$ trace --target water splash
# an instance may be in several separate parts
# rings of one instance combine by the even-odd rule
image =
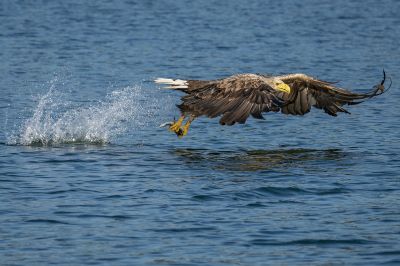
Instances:
[[[45,94],[41,96],[31,118],[27,119],[17,134],[9,139],[9,144],[26,145],[43,145],[45,146],[58,144],[73,143],[103,144],[108,143],[121,134],[125,132],[129,128],[139,128],[145,126],[152,114],[151,108],[145,108],[143,102],[142,88],[138,86],[127,87],[120,90],[116,90],[109,94],[104,101],[85,107],[74,107],[72,104],[65,101],[60,92],[55,89],[55,85],[51,84],[49,91]]]

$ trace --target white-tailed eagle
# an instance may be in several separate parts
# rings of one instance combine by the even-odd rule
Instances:
[[[303,115],[307,113],[314,107],[321,109],[331,116],[337,116],[338,112],[350,113],[342,106],[358,104],[366,99],[379,95],[383,93],[386,76],[383,70],[383,80],[370,91],[365,93],[355,93],[335,86],[334,83],[321,80],[302,74],[293,74],[273,76],[254,74],[240,74],[217,80],[188,80],[159,78],[154,81],[159,84],[166,84],[168,88],[182,91],[186,93],[181,99],[182,103],[178,105],[182,116],[176,121],[163,124],[169,126],[169,129],[181,137],[187,134],[191,122],[197,117],[204,115],[211,118],[221,116],[220,125],[232,125],[236,123],[244,124],[250,115],[257,119],[263,119],[262,113],[271,112],[280,112],[293,115]],[[187,122],[182,127],[183,121],[188,116]]]

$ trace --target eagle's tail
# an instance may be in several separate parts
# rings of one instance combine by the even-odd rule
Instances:
[[[158,84],[170,85],[162,88],[171,89],[183,90],[188,88],[188,83],[186,80],[174,79],[162,78],[158,78],[153,81]]]

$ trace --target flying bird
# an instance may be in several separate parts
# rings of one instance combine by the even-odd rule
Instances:
[[[154,83],[168,85],[164,88],[182,91],[187,94],[181,97],[182,103],[176,106],[180,109],[181,116],[177,121],[165,123],[160,126],[169,126],[170,131],[175,132],[178,137],[182,137],[186,135],[192,122],[195,118],[203,115],[212,118],[221,116],[219,123],[225,125],[244,124],[250,115],[257,119],[264,119],[262,113],[271,112],[279,112],[292,115],[303,115],[310,112],[312,106],[332,116],[336,116],[340,112],[350,114],[343,106],[359,104],[365,100],[381,94],[385,91],[384,84],[387,76],[383,70],[383,80],[370,91],[365,93],[356,93],[335,86],[336,83],[320,80],[304,74],[293,74],[273,76],[257,74],[240,74],[217,80],[190,80],[157,78]],[[187,122],[183,125],[185,118],[187,118]]]

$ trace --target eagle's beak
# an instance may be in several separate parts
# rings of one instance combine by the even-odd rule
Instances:
[[[289,87],[290,86],[284,83],[281,83],[277,85],[276,88],[280,91],[282,91],[289,94],[291,92],[291,88]]]

